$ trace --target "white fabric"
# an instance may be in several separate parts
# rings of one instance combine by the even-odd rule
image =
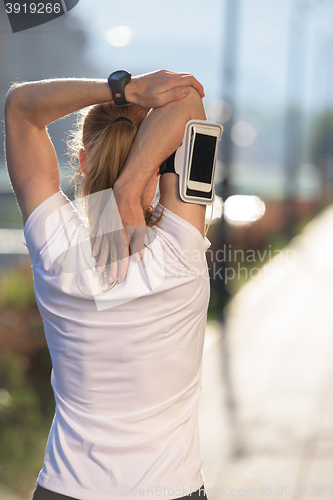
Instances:
[[[154,256],[146,249],[145,256],[147,271],[151,279],[163,269],[162,278],[153,283],[150,291],[140,264],[131,257],[127,277],[124,284],[100,295],[98,300],[79,286],[81,280],[88,282],[91,277],[82,278],[80,266],[87,266],[89,236],[82,217],[61,191],[46,200],[33,211],[25,224],[24,237],[32,261],[36,300],[44,323],[45,333],[53,364],[51,380],[56,402],[56,410],[48,440],[43,468],[38,479],[39,485],[49,490],[82,500],[117,500],[138,495],[144,498],[177,498],[196,490],[203,484],[197,417],[201,386],[202,357],[209,293],[209,283],[205,253],[210,244],[192,225],[166,209],[159,227],[154,230],[155,239],[151,246]],[[154,211],[154,218],[160,214],[162,207],[159,203]],[[66,259],[71,251],[70,265],[66,267]],[[100,277],[91,269],[97,284]],[[99,308],[100,300],[104,301],[104,307]]]

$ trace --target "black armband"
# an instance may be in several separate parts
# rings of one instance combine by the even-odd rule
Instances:
[[[159,172],[161,176],[163,174],[166,173],[176,173],[174,166],[176,152],[174,152],[171,156],[164,161],[159,168]]]

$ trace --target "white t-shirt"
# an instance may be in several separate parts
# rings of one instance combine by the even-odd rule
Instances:
[[[155,237],[144,257],[152,291],[148,285],[141,264],[131,257],[126,282],[103,293],[100,276],[87,262],[90,249],[89,234],[83,218],[62,192],[57,192],[36,208],[29,217],[24,228],[25,241],[31,258],[37,304],[42,317],[53,366],[51,381],[55,396],[56,409],[48,440],[43,468],[38,477],[39,485],[52,491],[82,500],[121,500],[125,497],[158,498],[168,499],[180,497],[198,489],[203,483],[197,417],[201,386],[202,357],[209,293],[209,282],[205,252],[210,244],[192,225],[165,208],[160,225],[152,231]],[[154,218],[160,215],[162,208],[159,203],[154,210]],[[92,279],[96,285],[89,288]],[[95,292],[99,285],[101,293]]]

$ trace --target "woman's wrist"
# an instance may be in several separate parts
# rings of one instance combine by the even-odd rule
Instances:
[[[139,189],[136,183],[129,181],[123,177],[123,179],[121,175],[116,181],[113,188],[114,195],[117,201],[121,201],[126,200],[127,203],[131,203],[135,205],[135,204],[140,203],[141,197],[144,189]]]

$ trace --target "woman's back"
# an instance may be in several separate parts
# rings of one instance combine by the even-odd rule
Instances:
[[[149,230],[151,235],[149,249],[145,250],[144,259],[149,285],[141,264],[131,257],[126,282],[103,293],[100,275],[89,266],[89,253],[84,246],[90,245],[89,234],[80,215],[62,193],[58,191],[33,211],[25,224],[25,236],[33,267],[36,298],[45,326],[45,332],[53,363],[52,382],[57,405],[56,413],[49,437],[44,466],[38,481],[42,487],[85,500],[96,499],[94,492],[99,491],[101,498],[121,497],[136,489],[153,490],[145,495],[160,497],[159,486],[171,490],[187,487],[194,491],[202,485],[201,461],[197,423],[197,413],[201,382],[201,363],[209,293],[209,284],[205,253],[210,243],[191,224],[165,208],[159,226]],[[152,218],[159,218],[163,208],[158,203]],[[169,492],[161,495],[166,498],[183,496]]]

